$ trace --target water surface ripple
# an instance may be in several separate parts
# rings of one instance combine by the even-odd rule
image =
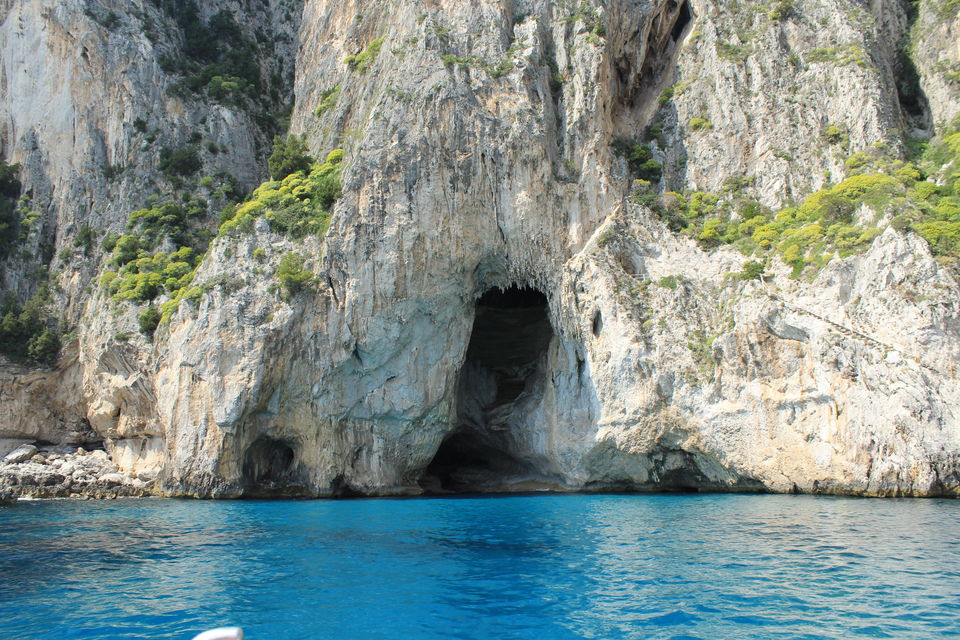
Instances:
[[[0,507],[0,637],[19,639],[184,639],[210,626],[243,625],[248,640],[321,639],[461,640],[661,638],[665,639],[960,638],[960,500],[867,500],[797,496],[694,495],[601,496],[534,496],[275,502],[216,502],[153,500],[101,502],[43,501]]]

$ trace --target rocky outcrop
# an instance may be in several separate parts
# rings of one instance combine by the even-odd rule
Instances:
[[[732,279],[745,257],[726,248],[708,251],[671,231],[634,197],[626,162],[614,151],[618,138],[649,140],[668,189],[722,191],[738,180],[769,207],[801,197],[843,173],[843,157],[879,142],[902,149],[906,117],[898,99],[895,49],[908,25],[898,3],[874,2],[869,9],[831,0],[732,11],[723,2],[639,0],[389,4],[312,0],[297,22],[292,132],[303,133],[317,157],[336,147],[346,150],[343,191],[325,236],[291,241],[260,219],[251,231],[217,236],[194,277],[207,285],[196,306],[185,302],[150,342],[136,334],[137,309],[117,304],[87,276],[65,289],[83,308],[78,334],[73,397],[119,471],[158,482],[140,487],[104,467],[91,482],[32,461],[11,476],[59,495],[108,491],[202,496],[391,494],[468,490],[767,490],[889,495],[955,495],[960,491],[956,364],[960,351],[956,280],[917,236],[887,229],[863,255],[835,259],[809,280],[793,280],[782,264],[763,282]],[[130,171],[119,189],[89,175],[81,150],[53,142],[82,127],[117,132],[107,149],[134,149],[130,110],[74,109],[94,96],[63,95],[50,103],[74,110],[76,119],[25,126],[12,110],[27,90],[7,83],[7,156],[25,162],[28,143],[57,157],[29,185],[47,184],[58,230],[75,221],[117,228],[156,172],[151,161],[127,154]],[[234,110],[157,95],[159,44],[129,51],[106,36],[87,45],[100,56],[126,69],[130,103],[165,106],[152,112],[172,139],[203,123],[237,153],[216,159],[248,184],[259,175],[249,123]],[[44,58],[18,61],[17,20],[46,44],[50,14],[20,1],[4,21],[7,73],[43,78]],[[299,252],[316,278],[302,292],[283,292],[274,276],[284,254]],[[110,207],[87,219],[67,195],[89,181],[97,194],[111,192]],[[51,441],[7,416],[4,430]],[[842,149],[821,140],[830,124],[842,131]],[[88,29],[83,18],[62,15],[61,22]],[[343,60],[366,54],[362,69]],[[22,375],[9,384],[32,389]]]
[[[904,122],[898,100],[894,70],[896,46],[907,23],[897,2],[843,4],[819,1],[790,3],[783,14],[759,10],[730,11],[724,3],[695,3],[697,19],[668,82],[673,99],[658,117],[665,131],[659,142],[663,152],[667,186],[676,190],[692,189],[720,193],[732,177],[753,179],[757,196],[771,207],[798,199],[844,175],[843,159],[880,141],[900,146]],[[841,144],[827,145],[821,137],[828,126],[839,127],[847,136]],[[701,119],[707,125],[691,126],[694,119]]]
[[[120,471],[104,450],[87,451],[83,449],[38,452],[34,446],[29,457],[7,457],[0,465],[0,495],[36,498],[65,498],[69,497],[98,498],[114,498],[124,496],[146,496],[156,493],[156,473],[146,472],[134,476]],[[26,446],[22,450],[26,454]]]
[[[3,458],[2,462],[6,464],[15,464],[27,461],[39,452],[36,446],[25,444],[18,447]]]
[[[187,2],[158,3],[127,0],[109,6],[77,0],[6,3],[0,31],[0,135],[5,162],[21,164],[21,177],[32,208],[42,216],[26,247],[28,257],[11,257],[2,271],[4,289],[28,298],[35,270],[42,267],[61,272],[56,283],[61,287],[63,308],[72,324],[80,321],[105,254],[100,241],[106,233],[122,233],[130,212],[145,205],[147,195],[160,193],[164,174],[159,169],[164,151],[196,146],[205,174],[216,179],[204,197],[216,202],[216,188],[250,189],[265,176],[259,160],[267,151],[270,132],[260,123],[274,123],[265,113],[257,123],[251,109],[203,98],[204,94],[183,90],[184,76],[177,73],[174,63],[190,43],[179,23],[189,14]],[[269,25],[269,51],[259,49],[267,108],[280,108],[270,104],[269,89],[280,91],[289,80],[299,15],[297,3],[284,0],[245,8],[234,2],[205,1],[199,4],[199,15],[206,20],[224,10],[252,33],[254,25]],[[85,225],[96,231],[96,240],[81,252],[74,241]]]
[[[0,368],[0,390],[3,400],[0,404],[0,438],[8,439],[12,442],[87,445],[100,442],[103,438],[92,430],[86,418],[86,408],[82,398],[82,371],[77,363],[75,345],[68,345],[63,351],[59,368],[55,371],[38,370],[10,363]]]
[[[956,369],[956,336],[937,328],[954,324],[959,309],[936,293],[957,286],[951,275],[930,258],[921,239],[886,232],[862,258],[833,263],[811,283],[792,281],[785,270],[764,281],[745,286],[716,280],[716,270],[733,269],[739,257],[715,255],[714,264],[704,262],[693,247],[679,245],[667,235],[650,233],[641,217],[629,218],[607,249],[592,255],[579,273],[590,273],[591,286],[581,286],[604,319],[601,336],[608,331],[615,339],[594,341],[603,369],[594,378],[609,381],[600,388],[601,403],[612,410],[601,419],[601,436],[618,450],[641,451],[655,460],[663,439],[669,451],[707,461],[687,466],[690,487],[755,481],[770,489],[879,495],[955,495],[957,490]],[[611,259],[626,249],[640,253],[641,275],[631,275]],[[665,276],[680,279],[675,290],[656,284]],[[599,288],[622,292],[606,302],[595,293]],[[931,300],[919,309],[913,299]],[[649,465],[640,474],[652,475]]]

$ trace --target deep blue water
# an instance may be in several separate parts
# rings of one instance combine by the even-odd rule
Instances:
[[[247,640],[322,639],[574,639],[662,638],[715,640],[725,638],[960,638],[960,500],[871,500],[794,496],[692,495],[613,496],[545,496],[268,502],[221,502],[154,500],[99,502],[45,501],[0,508],[0,638],[189,639],[206,628],[229,624],[244,626]]]

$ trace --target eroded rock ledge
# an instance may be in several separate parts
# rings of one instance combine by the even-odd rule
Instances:
[[[6,456],[0,463],[0,496],[5,496],[8,501],[17,498],[90,498],[109,499],[122,497],[155,495],[157,491],[157,473],[153,471],[140,473],[135,476],[121,471],[104,450],[87,451],[82,448],[71,449],[60,447],[40,449],[32,445],[23,445]]]

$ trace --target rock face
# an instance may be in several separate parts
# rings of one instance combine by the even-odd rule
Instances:
[[[727,248],[705,252],[693,240],[675,235],[633,198],[626,163],[612,149],[618,136],[634,138],[656,118],[664,132],[652,145],[669,189],[721,191],[731,178],[751,174],[757,199],[771,207],[802,197],[843,171],[843,155],[817,141],[827,125],[842,127],[850,154],[882,141],[899,149],[909,116],[901,103],[895,44],[907,36],[908,17],[895,2],[798,1],[782,19],[755,3],[649,0],[390,3],[310,0],[300,7],[269,5],[278,32],[293,32],[296,53],[291,126],[318,156],[338,146],[346,151],[343,192],[324,237],[284,239],[260,219],[251,232],[218,236],[198,269],[196,281],[213,282],[194,307],[185,303],[149,342],[136,336],[136,311],[113,303],[94,280],[104,255],[58,275],[78,327],[77,358],[51,373],[5,372],[0,437],[55,441],[89,423],[119,471],[158,482],[135,490],[199,496],[388,494],[472,490],[766,490],[888,495],[957,495],[960,491],[959,289],[950,269],[935,261],[923,239],[887,228],[864,254],[832,260],[811,279],[792,280],[782,264],[763,282],[731,279],[744,257]],[[47,196],[56,249],[68,246],[79,222],[118,229],[157,175],[154,158],[129,155],[120,185],[91,176],[79,132],[110,132],[109,154],[133,148],[132,104],[140,104],[174,138],[203,122],[230,151],[211,160],[249,186],[259,177],[256,127],[240,110],[173,99],[156,88],[171,83],[156,61],[171,44],[106,37],[77,9],[49,0],[11,3],[0,33],[5,78],[0,119],[5,155],[25,165],[24,184]],[[109,62],[88,95],[69,94],[54,69],[80,49]],[[77,391],[36,422],[14,415],[44,387],[27,376],[68,376]],[[272,273],[291,250],[306,256],[316,284],[293,296],[280,296]],[[956,112],[956,93],[921,66],[921,85],[937,120]],[[78,476],[40,467],[26,474],[74,494]],[[112,470],[97,476],[95,493],[133,485]],[[36,123],[23,123],[24,101],[57,89],[56,97],[30,107]],[[837,44],[864,64],[810,54]],[[361,70],[343,62],[384,38]],[[932,30],[917,45],[937,50],[950,31]],[[126,19],[151,6],[120,2]],[[208,3],[203,14],[241,8],[228,3]],[[54,36],[48,25],[67,23],[66,35]],[[27,39],[45,55],[24,56]],[[933,10],[922,2],[918,28]],[[316,109],[334,89],[334,104]],[[697,117],[711,126],[687,127]]]

